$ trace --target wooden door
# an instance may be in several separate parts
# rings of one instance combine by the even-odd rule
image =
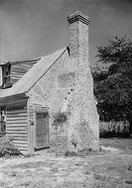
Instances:
[[[40,112],[36,112],[36,148],[40,148],[47,147],[49,144],[49,128],[48,117],[48,113]]]

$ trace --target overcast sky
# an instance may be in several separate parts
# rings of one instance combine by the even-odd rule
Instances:
[[[126,35],[132,38],[132,0],[0,0],[1,34],[1,42],[0,40],[1,48],[1,57],[2,61],[31,59],[42,56],[68,45],[68,29],[67,16],[72,13],[78,10],[90,17],[90,65],[94,67],[96,60],[95,56],[97,52],[96,45],[103,45],[107,44],[108,39],[110,39],[115,35],[123,36]]]

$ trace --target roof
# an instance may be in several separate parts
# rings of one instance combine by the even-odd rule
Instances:
[[[41,58],[42,57],[38,57],[38,58],[30,60],[26,60],[18,61],[20,60],[16,61],[12,61],[4,62],[0,63],[0,66],[2,66],[6,65],[10,63],[11,64],[15,64],[24,63],[26,63],[24,62],[29,63],[40,60]]]
[[[49,55],[42,57],[41,58],[37,63],[33,65],[33,66],[19,81],[15,84],[11,88],[5,89],[0,90],[0,100],[2,100],[6,98],[9,98],[10,96],[17,95],[28,92],[38,81],[50,68],[67,50],[67,48],[63,48]]]

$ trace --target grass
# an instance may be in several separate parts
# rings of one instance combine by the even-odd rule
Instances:
[[[111,147],[123,150],[127,151],[125,150],[131,150],[132,152],[132,138],[126,138],[128,139],[122,138],[100,138],[100,145],[102,145],[106,147]]]
[[[102,154],[97,155],[91,152],[91,155],[84,157],[78,157],[73,154],[75,153],[67,153],[71,157],[57,157],[53,153],[52,155],[44,150],[43,150],[37,155],[31,156],[30,158],[26,157],[14,157],[4,160],[0,158],[0,187],[5,188],[9,187],[12,188],[16,187],[19,188],[25,187],[30,188],[38,188],[42,187],[59,188],[63,187],[72,188],[81,188],[88,187],[93,188],[100,187],[105,188],[109,187],[113,188],[120,187],[132,187],[132,163],[131,165],[132,157],[131,152],[126,152],[126,150],[132,151],[132,139],[126,139],[112,138],[108,139],[100,138],[100,145],[107,147],[113,147],[124,150],[124,152],[116,152],[118,153],[110,152],[102,152]]]

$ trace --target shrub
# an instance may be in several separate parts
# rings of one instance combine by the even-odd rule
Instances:
[[[111,122],[100,122],[100,128],[99,133],[100,131],[100,137],[106,138],[111,137],[129,137],[129,123],[126,121],[117,121],[119,122],[113,121],[109,121]]]
[[[56,128],[61,124],[62,124],[67,121],[67,114],[63,112],[59,112],[57,113],[52,117],[54,117],[54,121],[53,126],[54,124]]]
[[[17,156],[21,154],[20,150],[13,144],[13,138],[8,137],[4,136],[5,137],[1,137],[0,140],[0,157],[9,156]]]

